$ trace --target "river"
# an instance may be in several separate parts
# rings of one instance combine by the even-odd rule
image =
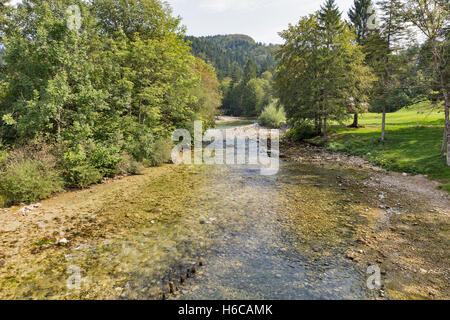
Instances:
[[[343,167],[335,163],[305,164],[281,160],[277,175],[265,176],[252,166],[168,166],[150,169],[152,173],[142,177],[128,178],[73,195],[63,195],[43,203],[42,213],[60,214],[63,225],[79,212],[84,214],[84,220],[93,224],[80,224],[64,231],[64,235],[70,241],[68,246],[48,246],[48,250],[32,255],[27,254],[18,264],[11,263],[0,280],[2,298],[94,299],[373,299],[378,293],[367,288],[367,265],[363,266],[348,258],[348,251],[361,236],[363,228],[370,218],[365,214],[373,205],[375,191],[369,188],[363,191],[359,182],[369,180],[369,174],[366,170]],[[402,201],[393,197],[392,202]]]

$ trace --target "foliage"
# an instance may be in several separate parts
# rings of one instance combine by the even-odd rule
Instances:
[[[280,128],[281,123],[286,122],[286,114],[283,107],[281,106],[277,106],[278,102],[274,101],[268,105],[263,111],[259,117],[259,123],[263,126],[271,128]]]
[[[275,65],[275,62],[273,57],[271,51],[277,47],[276,45],[265,45],[260,43],[256,43],[252,38],[242,35],[226,35],[224,36],[192,37],[185,37],[192,47],[193,54],[202,59],[211,63],[216,68],[220,81],[227,77],[231,78],[236,77],[240,78],[240,74],[242,74],[249,60],[254,62],[256,77],[267,71],[272,71]]]
[[[372,0],[354,0],[354,6],[349,10],[348,15],[356,34],[358,43],[362,43],[367,37],[370,30],[370,23],[373,23],[375,21],[369,21],[373,14],[374,14],[372,4]]]
[[[11,150],[7,155],[3,150],[2,154],[0,176],[0,205],[7,205],[18,204],[22,202],[30,203],[47,197],[54,193],[62,190],[64,184],[56,165],[56,160],[48,147],[36,143],[15,150]]]
[[[314,124],[309,121],[300,121],[296,123],[294,127],[287,131],[286,137],[290,140],[295,141],[303,141],[317,136],[317,133],[314,127]]]
[[[221,87],[223,92],[224,98],[222,105],[222,109],[228,114],[235,116],[244,116],[253,117],[257,116],[261,113],[265,106],[267,106],[273,98],[273,88],[272,75],[269,71],[263,72],[264,77],[258,78],[256,76],[255,65],[253,61],[249,60],[242,75],[237,78],[227,82],[223,82]]]
[[[16,7],[0,5],[0,36],[3,50],[0,67],[0,137],[8,148],[28,143],[37,137],[44,137],[43,144],[55,145],[58,166],[67,186],[83,187],[119,173],[126,167],[131,171],[139,171],[138,165],[127,159],[128,164],[124,164],[124,153],[132,156],[134,160],[149,165],[159,165],[169,159],[170,144],[167,139],[175,128],[189,128],[194,120],[204,120],[211,127],[221,98],[218,81],[211,66],[192,55],[184,37],[184,29],[180,24],[180,18],[172,16],[170,7],[165,2],[157,0],[94,0],[89,2],[79,0],[25,0]],[[68,6],[79,5],[81,16],[80,29],[70,28]],[[25,163],[27,170],[31,171],[31,164]]]
[[[356,108],[363,108],[368,100],[368,96],[374,77],[369,67],[365,66],[364,61],[365,57],[360,46],[355,41],[355,36],[348,26],[342,21],[341,16],[333,0],[328,0],[319,12],[301,19],[298,24],[281,33],[281,35],[285,42],[277,53],[277,57],[279,61],[275,79],[276,90],[281,103],[285,106],[288,118],[293,122],[307,119],[315,122],[316,131],[320,132],[322,126],[325,138],[327,134],[327,120],[342,121],[348,117],[349,111],[355,112]]]
[[[123,175],[127,174],[138,175],[142,174],[144,168],[142,164],[134,159],[133,157],[127,154],[124,154],[117,168],[118,172]]]

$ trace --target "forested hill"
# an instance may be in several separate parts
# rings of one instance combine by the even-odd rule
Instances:
[[[236,76],[236,73],[242,73],[248,61],[253,60],[257,67],[257,71],[259,75],[268,70],[271,71],[274,66],[274,58],[271,52],[278,46],[274,45],[267,45],[257,42],[249,36],[235,34],[237,35],[221,35],[202,37],[194,37],[190,36],[186,38],[192,48],[192,53],[196,56],[211,63],[216,69],[219,79]]]

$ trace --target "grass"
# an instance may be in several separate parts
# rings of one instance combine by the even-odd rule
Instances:
[[[360,118],[360,124],[363,128],[349,128],[335,124],[331,128],[329,141],[325,143],[319,138],[312,139],[311,143],[323,145],[332,151],[341,151],[364,157],[372,163],[393,171],[427,175],[432,179],[439,181],[443,184],[442,188],[450,193],[450,168],[445,165],[445,158],[441,156],[440,152],[444,127],[444,118],[443,107],[433,107],[429,103],[424,102],[402,109],[394,113],[387,114],[386,125],[386,139],[383,143],[380,139],[381,133],[381,115],[372,113],[363,114]]]

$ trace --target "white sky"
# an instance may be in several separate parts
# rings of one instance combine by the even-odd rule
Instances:
[[[236,33],[249,35],[259,42],[272,43],[281,43],[282,41],[278,34],[282,30],[286,29],[289,23],[296,24],[301,17],[314,12],[318,10],[325,0],[166,0],[172,7],[175,15],[179,15],[183,18],[182,22],[187,28],[187,34],[190,35],[200,36],[222,34],[232,34]],[[335,0],[343,14],[343,18],[347,19],[347,13],[349,9],[353,4],[353,0]]]

